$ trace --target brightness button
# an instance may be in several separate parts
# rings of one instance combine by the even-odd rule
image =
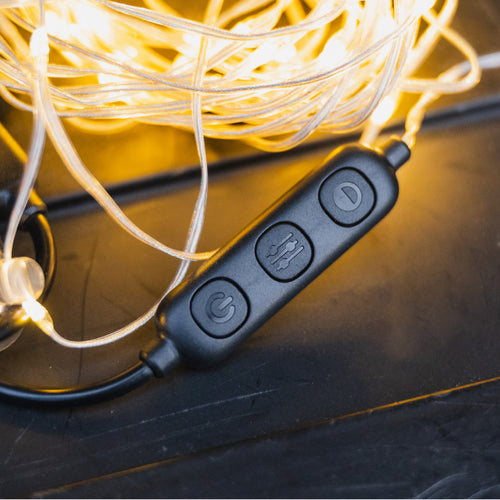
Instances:
[[[334,173],[323,182],[319,192],[319,197],[321,205],[325,212],[338,224],[344,226],[353,226],[359,223],[367,217],[374,207],[375,201],[375,193],[373,188],[369,181],[359,172],[351,168],[344,168]]]

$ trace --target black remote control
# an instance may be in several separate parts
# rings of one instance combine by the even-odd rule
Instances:
[[[168,295],[157,309],[157,329],[171,339],[185,363],[196,368],[220,362],[240,343],[256,330],[384,217],[395,204],[398,192],[395,170],[409,158],[410,151],[402,141],[392,140],[380,152],[357,145],[349,145],[336,150],[323,165],[309,174],[278,200],[207,262],[188,280],[181,284]]]

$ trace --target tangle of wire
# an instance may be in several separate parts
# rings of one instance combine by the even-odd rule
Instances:
[[[71,175],[93,196],[119,226],[143,242],[182,261],[166,293],[185,277],[190,261],[207,259],[213,252],[197,252],[206,206],[208,174],[204,137],[241,140],[266,151],[281,151],[295,147],[315,132],[343,134],[364,128],[361,142],[371,145],[394,111],[403,92],[420,95],[408,116],[404,140],[412,147],[426,108],[439,95],[464,91],[478,83],[481,67],[472,46],[450,27],[459,0],[443,0],[437,10],[432,0],[234,0],[226,7],[221,0],[208,0],[202,21],[188,19],[162,0],[143,0],[132,5],[109,0],[0,0],[0,97],[16,108],[33,113],[33,130],[22,183],[3,244],[3,261],[11,260],[13,240],[39,169],[47,133]],[[137,123],[173,126],[194,132],[202,171],[200,189],[183,250],[175,249],[153,238],[129,220],[80,158],[66,130],[68,124],[90,133],[119,132]],[[50,314],[32,296],[22,303],[26,312],[51,338],[68,347],[91,347],[112,342],[136,330],[154,316],[158,301],[147,313],[123,328],[98,339],[78,342],[65,339],[55,331]],[[467,63],[427,80],[413,76],[443,37],[463,54]]]

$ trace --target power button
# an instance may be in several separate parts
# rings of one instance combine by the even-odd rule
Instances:
[[[369,181],[359,172],[351,168],[345,168],[335,172],[326,179],[320,188],[319,195],[320,202],[322,207],[329,216],[338,224],[344,226],[353,226],[359,223],[367,217],[374,207],[375,201],[375,192]]]
[[[242,291],[232,282],[226,279],[219,278],[208,282],[201,286],[194,294],[191,303],[191,314],[198,325],[209,335],[219,338],[227,337],[235,332],[245,321],[247,317],[249,308],[247,299]]]

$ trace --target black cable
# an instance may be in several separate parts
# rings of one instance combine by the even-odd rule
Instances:
[[[161,378],[174,369],[179,364],[180,356],[172,341],[161,335],[152,348],[141,352],[140,357],[141,361],[131,368],[117,375],[103,381],[87,385],[59,389],[39,388],[28,386],[19,386],[0,382],[0,398],[6,398],[17,403],[52,405],[71,405],[92,404],[120,396],[146,383],[154,377]]]
[[[4,383],[0,383],[0,396],[18,402],[27,403],[48,404],[52,405],[57,404],[90,404],[116,397],[132,390],[149,381],[154,375],[150,367],[143,362],[140,362],[128,370],[118,375],[101,382],[84,386],[66,388],[62,389],[44,389],[27,386],[18,386]]]

